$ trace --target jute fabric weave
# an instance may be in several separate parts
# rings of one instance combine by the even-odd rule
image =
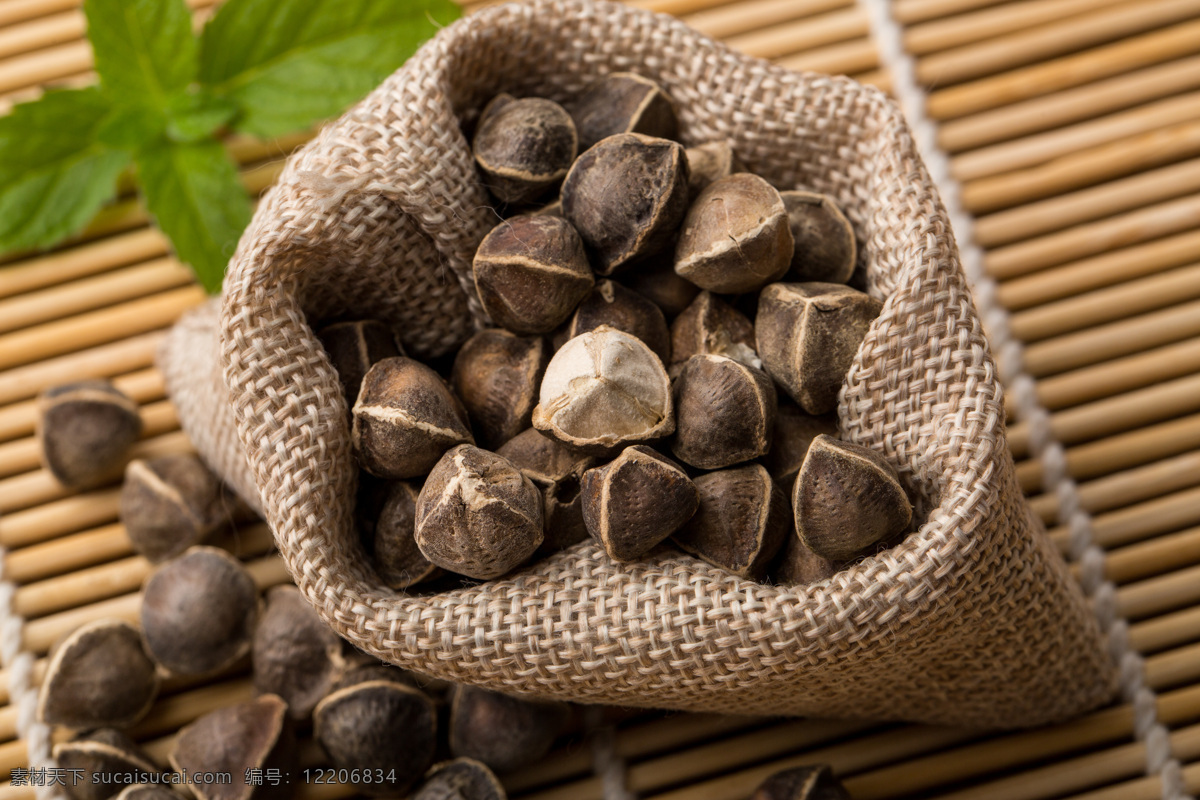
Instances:
[[[490,8],[449,26],[373,93],[294,156],[259,208],[231,263],[220,310],[192,315],[168,342],[164,367],[184,425],[202,453],[242,490],[256,491],[286,563],[303,592],[330,624],[359,648],[403,666],[456,681],[579,701],[713,711],[891,719],[1012,728],[1062,719],[1104,703],[1115,691],[1115,672],[1088,604],[1022,499],[1005,439],[1002,394],[942,206],[897,108],[877,91],[841,78],[794,73],[733,52],[670,18],[597,1],[559,0]],[[684,143],[728,139],[748,168],[782,188],[804,188],[834,195],[856,227],[868,290],[886,302],[851,367],[838,410],[843,438],[876,449],[895,465],[915,502],[920,528],[903,543],[813,586],[785,588],[746,582],[665,548],[645,563],[616,564],[588,542],[502,579],[440,594],[413,597],[385,589],[367,564],[353,524],[356,469],[341,386],[309,323],[340,317],[381,317],[391,322],[412,354],[445,354],[485,321],[474,296],[469,265],[476,245],[494,222],[461,129],[498,90],[568,99],[600,74],[635,70],[660,82],[677,104]]]

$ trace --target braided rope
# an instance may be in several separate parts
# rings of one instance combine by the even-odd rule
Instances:
[[[940,193],[959,243],[961,260],[997,357],[1000,380],[1011,388],[1018,416],[1030,425],[1032,455],[1043,462],[1043,490],[1056,494],[1059,522],[1070,527],[1069,558],[1080,565],[1080,582],[1091,603],[1101,629],[1108,634],[1110,653],[1119,669],[1123,699],[1134,706],[1135,737],[1145,745],[1147,775],[1160,777],[1162,800],[1184,800],[1188,797],[1180,763],[1172,754],[1168,729],[1158,720],[1156,694],[1145,682],[1144,658],[1130,644],[1128,622],[1119,615],[1116,599],[1116,585],[1105,577],[1105,551],[1093,541],[1091,515],[1082,507],[1076,482],[1069,473],[1064,447],[1055,437],[1049,412],[1037,398],[1035,379],[1024,368],[1023,345],[1011,333],[1009,313],[996,297],[997,283],[986,273],[983,250],[973,241],[974,219],[961,203],[961,186],[953,176],[949,157],[937,142],[937,124],[925,114],[927,95],[916,78],[915,60],[904,50],[902,25],[892,17],[888,0],[862,0],[881,59],[891,72],[894,93],[903,108],[918,147]]]

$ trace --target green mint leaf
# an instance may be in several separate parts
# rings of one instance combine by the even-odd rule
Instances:
[[[197,41],[192,29],[193,18],[185,0],[85,0],[84,7],[88,24],[87,34],[93,48],[96,68],[103,88],[115,102],[127,105],[147,103],[160,107],[165,106],[168,96],[186,87],[196,76]]]
[[[243,111],[237,129],[264,138],[282,135],[334,116],[365,95],[406,60],[427,37],[462,14],[451,0],[228,0],[206,26],[201,37],[199,78],[202,82],[234,100]]]
[[[191,143],[168,143],[145,150],[136,156],[138,174],[147,206],[158,226],[171,239],[177,258],[190,265],[202,285],[211,293],[219,292],[226,265],[251,214],[251,206],[234,164],[221,143],[213,139]]]
[[[167,105],[167,118],[166,133],[173,142],[194,142],[211,137],[237,115],[239,109],[236,104],[225,98],[219,97],[204,89],[197,91],[186,91],[170,98]]]
[[[118,105],[108,114],[96,131],[96,138],[100,142],[114,148],[126,150],[132,153],[152,144],[162,141],[166,137],[167,117],[162,109],[146,104]]]
[[[105,202],[114,195],[118,176],[130,161],[130,153],[97,142],[94,135],[110,111],[109,102],[97,89],[51,91],[37,101],[17,105],[9,116],[0,119],[0,250],[48,247],[83,228]]]

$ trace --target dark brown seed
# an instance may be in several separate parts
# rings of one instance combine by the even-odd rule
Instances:
[[[140,633],[131,625],[122,621],[104,619],[86,624],[69,635],[53,652],[39,694],[38,717],[48,724],[83,729],[130,726],[142,718],[152,705],[160,686],[155,665],[145,650]]]
[[[180,556],[163,564],[151,575],[144,586],[140,620],[149,652],[159,664],[178,674],[202,674],[228,667],[249,652],[260,603],[256,585],[241,563],[223,550],[205,546],[192,548]]]
[[[410,800],[507,800],[507,795],[501,783],[487,766],[472,759],[461,758],[435,765],[427,774],[424,782],[412,796]]]
[[[682,146],[669,140],[636,134],[619,134],[604,139],[579,157],[564,181],[561,193],[563,213],[579,232],[598,274],[608,276],[641,262],[668,248],[687,209],[688,170]]]
[[[530,97],[508,101],[493,109],[481,120],[473,140],[474,155],[489,190],[503,203],[518,205],[535,201],[563,179],[579,151],[575,126],[569,114],[558,104],[543,98]]]
[[[538,553],[545,554],[559,551],[586,539],[588,535],[583,516],[581,492],[582,474],[596,464],[596,459],[581,453],[534,429],[530,428],[510,440],[496,452],[510,461],[541,491],[543,505],[544,539]]]
[[[796,281],[813,282],[847,283],[853,274],[857,256],[857,247],[853,228],[832,199],[824,195],[802,191],[789,191],[780,193],[786,208],[795,245],[789,278]]]
[[[569,222],[559,216],[547,215],[524,215],[511,218],[496,226],[483,240],[476,252],[473,264],[474,282],[483,307],[497,325],[522,335],[547,333],[563,322],[594,286],[594,278],[580,236]]]
[[[835,413],[815,416],[805,413],[785,398],[778,405],[774,438],[771,449],[763,461],[774,480],[790,495],[796,477],[803,463],[811,442],[821,434],[836,436],[839,424]]]
[[[543,374],[551,356],[550,348],[543,337],[523,337],[501,329],[489,329],[478,332],[463,345],[455,359],[450,383],[465,407],[478,442],[484,448],[495,449],[529,426]]]
[[[714,141],[686,149],[686,155],[689,167],[690,177],[689,187],[691,197],[695,198],[706,187],[716,181],[745,170],[729,143],[724,141]]]
[[[792,530],[791,514],[786,496],[761,465],[754,464],[703,475],[693,479],[701,499],[698,511],[672,540],[684,551],[741,577],[758,580],[763,577],[770,563]]]
[[[590,294],[582,301],[568,321],[562,335],[564,341],[605,325],[637,337],[651,349],[665,364],[670,357],[670,334],[664,315],[657,305],[633,291],[610,280],[600,280]]]
[[[643,265],[624,274],[621,279],[624,284],[656,304],[668,320],[675,318],[694,300],[701,290],[689,281],[677,275],[669,261],[656,265]]]
[[[822,435],[813,440],[793,490],[796,529],[801,539],[817,554],[834,561],[850,560],[906,532],[912,520],[912,509],[894,467],[873,450]]]
[[[415,535],[419,549],[432,563],[452,572],[483,580],[503,575],[528,560],[543,541],[542,497],[536,487],[512,463],[497,455],[470,445],[460,445],[446,453],[431,472],[417,499]]]
[[[602,544],[610,557],[618,561],[632,561],[641,557],[680,528],[696,511],[700,500],[697,489],[682,467],[647,446],[629,446],[613,461],[584,473],[582,484],[583,515],[589,534]]]
[[[766,371],[806,412],[817,416],[836,409],[838,394],[851,364],[872,322],[880,314],[882,303],[861,292],[842,285],[826,283],[787,284],[781,283],[766,287],[760,296],[755,324],[758,353]]]
[[[721,355],[759,369],[762,365],[755,351],[754,325],[747,317],[711,293],[703,291],[673,322],[671,328],[671,358],[669,372],[673,377],[677,375],[684,363],[694,355],[703,354]]]
[[[461,684],[455,690],[450,710],[449,739],[451,753],[457,758],[469,758],[480,762],[498,773],[509,772],[537,762],[545,756],[569,715],[563,703],[535,701]]]
[[[678,125],[673,105],[670,99],[654,81],[634,73],[623,72],[608,74],[588,87],[570,109],[579,134],[581,153],[609,136],[625,133],[636,133],[666,139],[675,139],[678,134]]]
[[[385,584],[394,589],[404,589],[432,579],[442,574],[440,569],[431,563],[421,552],[416,543],[415,534],[416,506],[418,492],[410,483],[396,482],[388,487],[376,523],[373,527],[373,552],[372,563]]]
[[[673,397],[677,418],[675,435],[671,442],[672,452],[685,463],[701,469],[719,469],[764,455],[771,448],[777,407],[776,392],[768,376],[762,371],[720,355],[696,355],[684,364],[673,384]]]
[[[256,693],[278,695],[287,703],[289,715],[296,720],[308,718],[318,701],[326,695],[345,667],[342,651],[342,640],[320,617],[294,585],[273,587],[266,595],[265,608],[254,635],[252,651],[253,676]]]
[[[338,375],[348,407],[352,407],[358,396],[364,376],[373,364],[383,359],[404,355],[402,348],[398,345],[393,330],[377,319],[335,323],[322,328],[317,334]]]
[[[105,800],[115,795],[132,779],[140,783],[153,780],[162,772],[134,742],[121,732],[111,729],[100,729],[73,740],[56,745],[53,750],[55,765],[73,777],[64,782],[65,792],[75,800]]]
[[[444,380],[429,367],[412,359],[398,357],[379,361],[368,371],[353,411],[352,441],[361,466],[373,475],[393,480],[402,480],[422,476],[428,472],[446,450],[458,444],[474,441],[469,428],[465,409]]]
[[[296,776],[298,767],[295,739],[285,702],[278,696],[267,694],[250,701],[211,711],[180,730],[169,758],[172,767],[178,772],[186,771],[189,775],[204,772],[228,774],[233,778],[229,783],[190,783],[189,788],[199,800],[266,800],[290,796],[293,786],[285,780],[275,787],[269,780],[257,786],[247,780],[248,770],[278,770],[284,775]]]
[[[89,380],[56,387],[41,393],[37,405],[36,432],[43,464],[55,479],[68,488],[89,488],[119,477],[131,448],[141,435],[142,422],[135,402],[107,381]]]
[[[163,785],[143,783],[128,786],[115,795],[116,800],[184,800],[184,796],[167,788]]]
[[[675,272],[706,290],[719,293],[740,293],[753,291],[784,276],[791,262],[793,246],[786,210],[778,192],[762,178],[748,173],[737,173],[713,182],[699,194],[688,210],[675,251]]]
[[[493,97],[483,108],[478,118],[476,129],[481,125],[493,114],[517,99],[512,95],[506,92],[501,92]]]
[[[610,453],[627,444],[658,439],[674,431],[675,422],[669,379],[660,359],[639,339],[606,325],[568,341],[552,358],[544,376],[533,418],[533,426],[570,446],[586,449],[593,454]]]
[[[750,800],[850,800],[850,795],[829,769],[827,763],[814,766],[799,766],[793,769],[777,772],[762,782]]]
[[[372,796],[403,796],[420,781],[433,761],[436,738],[436,711],[432,701],[419,690],[400,683],[370,680],[334,692],[321,701],[314,712],[314,737],[323,747],[337,769],[370,771],[373,776],[380,773],[386,778],[394,776],[392,780],[356,783],[359,791]]]
[[[775,773],[758,787],[751,800],[851,800],[850,795],[838,780],[834,778],[828,765],[819,765],[794,768]]]
[[[135,550],[152,562],[158,562],[174,556],[203,541],[226,520],[222,483],[195,454],[164,455],[148,460],[134,460],[127,465],[119,501],[120,519]]]
[[[561,199],[555,197],[555,199],[528,213],[533,216],[545,216],[562,217]]]
[[[837,564],[818,555],[811,551],[798,535],[788,535],[771,569],[772,578],[780,585],[806,585],[819,582],[833,576],[837,571]]]

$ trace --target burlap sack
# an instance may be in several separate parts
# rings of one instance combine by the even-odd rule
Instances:
[[[733,52],[670,18],[605,3],[559,0],[490,8],[448,27],[360,104],[297,154],[265,198],[232,261],[218,318],[213,308],[185,320],[168,343],[164,365],[183,423],[202,453],[238,486],[259,499],[292,575],[325,619],[355,645],[386,660],[443,678],[568,700],[726,712],[874,718],[1007,727],[1055,721],[1094,707],[1114,695],[1115,675],[1092,612],[1022,499],[1005,441],[1001,392],[942,207],[899,112],[880,92],[841,78],[794,73]],[[475,245],[494,223],[460,126],[499,90],[566,99],[597,76],[615,70],[635,70],[660,82],[676,102],[685,143],[728,139],[748,168],[782,188],[804,187],[834,195],[856,227],[870,292],[886,301],[852,367],[838,407],[843,437],[878,450],[898,469],[924,524],[902,544],[810,587],[780,588],[741,580],[669,550],[644,563],[618,566],[588,542],[501,580],[430,597],[409,596],[384,589],[366,562],[352,523],[356,470],[340,385],[308,322],[338,316],[387,318],[414,355],[444,354],[484,321],[472,291],[470,264]]]

